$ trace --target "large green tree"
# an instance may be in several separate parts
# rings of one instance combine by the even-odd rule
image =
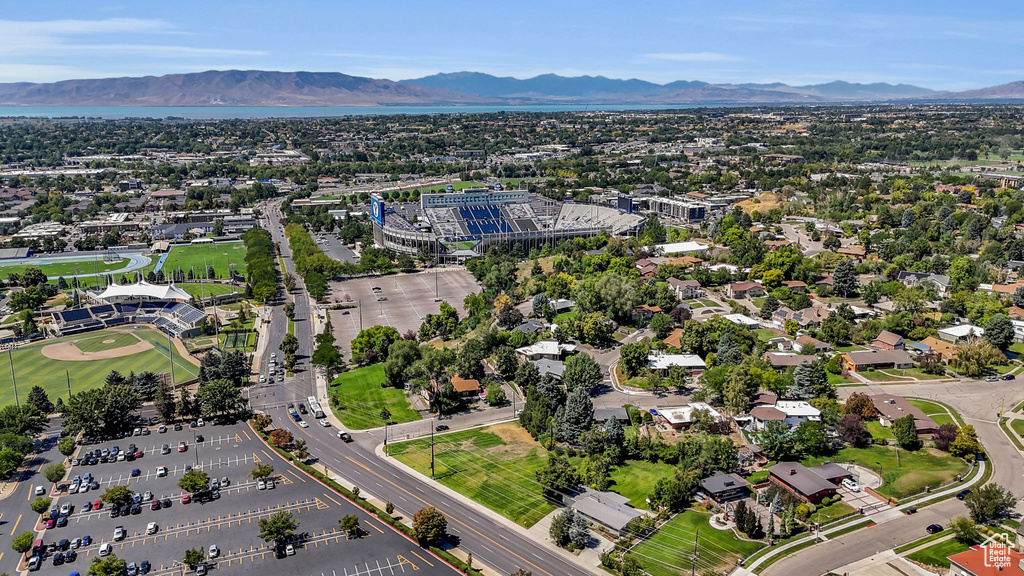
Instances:
[[[589,354],[578,354],[568,358],[565,362],[563,376],[562,380],[567,390],[571,391],[577,388],[583,388],[589,392],[597,387],[603,381],[603,376],[599,365]]]
[[[286,511],[279,511],[267,518],[260,518],[258,522],[259,532],[259,537],[266,542],[272,542],[277,546],[294,536],[299,524],[293,517],[291,513]]]
[[[425,507],[416,512],[413,517],[413,535],[420,544],[426,546],[438,545],[447,533],[447,520],[443,514],[433,507]]]

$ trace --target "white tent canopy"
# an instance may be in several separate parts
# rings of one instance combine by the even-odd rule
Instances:
[[[168,285],[156,285],[143,281],[138,283],[125,285],[111,284],[97,297],[108,301],[113,298],[149,298],[153,299],[187,301],[191,299],[190,294],[172,284]]]

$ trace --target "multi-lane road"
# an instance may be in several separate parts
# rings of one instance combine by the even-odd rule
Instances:
[[[297,289],[288,299],[295,302],[295,333],[299,341],[299,354],[303,369],[282,383],[253,389],[253,407],[270,413],[277,425],[287,426],[296,436],[307,439],[310,453],[330,469],[381,500],[393,502],[398,512],[408,519],[422,507],[434,506],[448,518],[449,533],[457,539],[461,548],[472,553],[475,560],[506,574],[522,568],[538,576],[586,576],[597,573],[596,568],[588,569],[542,543],[537,542],[501,524],[475,505],[467,504],[451,496],[420,476],[414,475],[376,455],[373,448],[383,439],[371,433],[355,433],[355,442],[345,443],[338,439],[334,428],[324,428],[314,424],[308,428],[300,428],[288,417],[286,402],[299,402],[316,393],[313,373],[309,362],[313,339],[310,303],[294,267],[279,221],[279,203],[268,206],[269,228],[275,241],[280,243],[286,269],[297,278]],[[271,344],[267,357],[288,331],[281,304],[268,309],[271,320],[266,336]]]

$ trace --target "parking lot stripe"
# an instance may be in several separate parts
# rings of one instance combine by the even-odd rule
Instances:
[[[380,533],[384,534],[384,531],[379,528],[372,523],[371,522],[367,522],[367,524],[376,530]]]
[[[304,483],[308,481],[307,480],[303,478],[290,469],[287,471]]]
[[[336,504],[340,506],[342,505],[339,501],[330,496],[329,494],[325,493],[324,492],[324,496]]]
[[[252,439],[245,429],[243,429],[242,432],[250,442]]]

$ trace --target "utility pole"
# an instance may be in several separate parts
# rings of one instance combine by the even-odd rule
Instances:
[[[70,380],[69,371],[66,370],[67,386],[68,390],[69,400],[70,400],[72,395],[71,393]]]
[[[691,558],[692,565],[691,568],[691,576],[695,576],[695,572],[696,562],[698,558],[698,546],[699,532],[699,528],[695,528],[695,534],[694,549]]]
[[[12,379],[12,383],[16,401],[16,406],[20,408],[20,401],[19,401],[13,364],[12,349],[12,345],[8,345],[9,360]]]
[[[171,338],[169,334],[167,335],[168,345],[168,355],[170,367],[170,384],[172,389],[174,388],[175,382],[173,370],[173,352]]]
[[[431,449],[431,461],[430,465],[431,471],[431,479],[433,480],[435,477],[435,470],[434,447],[434,421],[432,418],[431,423],[431,427],[430,431],[431,435],[431,439],[430,443]]]
[[[357,306],[359,313],[359,319],[360,333],[363,329],[363,326],[361,310],[361,299],[357,299]]]

